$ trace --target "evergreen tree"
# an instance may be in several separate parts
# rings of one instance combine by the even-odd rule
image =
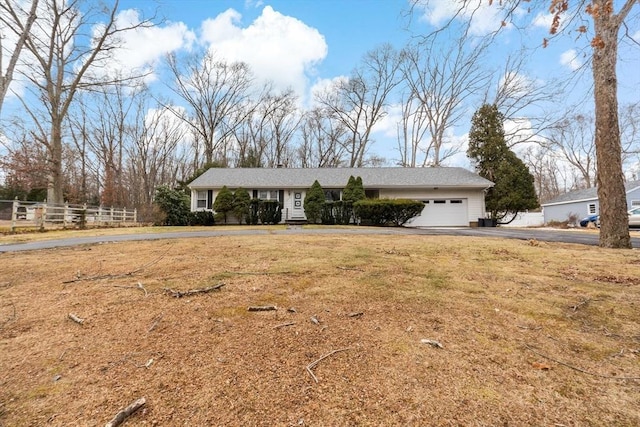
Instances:
[[[356,179],[356,181],[354,189],[354,202],[357,201],[366,199],[366,196],[363,184],[363,180],[362,179],[359,175]]]
[[[227,214],[233,210],[234,206],[234,196],[232,192],[226,187],[228,186],[223,186],[219,193],[217,195],[213,205],[213,209],[216,213],[216,215],[222,216],[225,224],[227,223]]]
[[[490,213],[492,218],[502,223],[508,223],[514,220],[518,212],[539,207],[534,185],[534,180],[527,167],[508,147],[505,140],[505,134],[503,125],[504,117],[498,110],[497,106],[485,104],[473,116],[471,129],[469,135],[469,147],[466,155],[476,163],[476,170],[479,175],[494,182],[494,186],[488,190],[485,199],[487,209]]]
[[[343,188],[342,200],[346,202],[354,202],[354,189],[356,184],[356,180],[354,176],[350,176],[348,180],[348,182],[344,189]]]
[[[351,175],[347,184],[343,191],[342,201],[349,202],[353,203],[366,198],[361,176],[356,178]]]
[[[234,215],[238,220],[241,225],[244,221],[248,223],[249,221],[249,216],[251,197],[249,193],[246,189],[242,188],[238,188],[234,193],[233,204],[233,211]]]
[[[306,194],[304,201],[304,208],[307,219],[310,223],[318,223],[321,219],[323,209],[325,202],[325,196],[324,191],[318,181],[316,180]]]
[[[189,221],[190,206],[189,205],[189,197],[181,191],[172,189],[166,186],[161,186],[156,189],[154,200],[154,204],[158,207],[162,214],[162,217],[155,220],[156,225],[181,226],[187,225]]]

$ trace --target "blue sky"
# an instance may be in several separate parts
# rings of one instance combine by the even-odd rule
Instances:
[[[454,6],[453,0],[430,0],[430,10],[416,9],[409,28],[407,13],[410,0],[121,0],[119,20],[134,22],[142,16],[148,17],[154,14],[163,19],[157,27],[126,36],[124,42],[126,48],[117,56],[121,63],[131,67],[146,67],[154,73],[149,81],[157,90],[169,81],[162,74],[162,59],[167,53],[209,48],[225,59],[247,61],[258,78],[273,80],[278,88],[291,87],[307,102],[314,87],[349,74],[366,52],[386,42],[400,49],[415,35],[426,34],[451,17]],[[568,76],[585,63],[590,52],[587,37],[566,36],[553,41],[547,49],[536,49],[529,52],[530,60],[521,78],[544,85],[555,76]],[[541,44],[543,38],[548,36],[550,17],[543,8],[539,11],[520,11],[515,16],[527,28],[519,31],[508,25],[496,40],[488,60],[493,67],[500,68],[507,55],[525,44],[532,48]],[[637,102],[640,97],[640,48],[627,43],[622,46],[619,76],[621,102]],[[391,112],[373,135],[377,142],[372,151],[393,161],[395,122]],[[482,34],[495,29],[500,23],[499,8],[482,0],[483,5],[474,16],[473,34]],[[591,111],[591,99],[583,96],[590,85],[590,70],[586,68],[577,80],[573,91],[555,102],[556,106],[583,101],[582,109]],[[472,113],[479,105],[468,105],[469,118],[454,129],[451,139],[465,141]],[[639,19],[630,20],[629,32],[640,42]],[[20,94],[21,87],[17,82],[11,88]],[[458,157],[457,163],[465,162],[463,155]],[[540,6],[547,2],[531,2]]]

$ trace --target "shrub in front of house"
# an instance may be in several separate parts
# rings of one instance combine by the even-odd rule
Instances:
[[[353,203],[342,200],[338,200],[336,201],[326,201],[323,206],[321,220],[322,224],[329,225],[339,224],[340,225],[349,225],[353,216]]]
[[[251,199],[249,205],[249,214],[247,223],[251,225],[257,225],[259,222],[259,216],[260,204],[261,200],[259,199]]]
[[[354,202],[354,213],[361,224],[381,226],[390,225],[400,226],[421,213],[424,207],[423,203],[418,201],[403,199],[366,199]]]
[[[215,217],[215,222],[222,222],[227,223],[227,217],[228,213],[233,211],[234,207],[234,194],[224,185],[217,195],[213,205],[213,210],[216,212]]]
[[[307,193],[304,200],[304,207],[305,215],[309,223],[317,223],[321,221],[325,202],[325,194],[319,182],[316,179]]]
[[[189,219],[189,225],[194,226],[211,226],[215,224],[214,214],[210,211],[196,211],[194,212],[190,212]]]
[[[172,189],[166,186],[157,187],[154,198],[154,205],[158,207],[161,213],[154,221],[154,225],[181,226],[188,225],[190,216],[189,197],[181,191]]]
[[[233,200],[233,207],[232,211],[234,215],[240,224],[244,223],[242,222],[250,223],[250,209],[251,197],[248,191],[242,188],[235,189]]]
[[[258,215],[262,224],[278,224],[281,220],[281,207],[280,203],[276,200],[261,200],[259,204]]]
[[[332,225],[336,224],[336,220],[334,216],[334,210],[333,210],[335,202],[329,201],[325,201],[322,206],[321,215],[321,223],[325,225]]]
[[[282,207],[279,201],[275,200],[270,200],[252,199],[249,201],[248,216],[247,223],[252,225],[263,224],[277,224],[281,221],[282,217],[281,211]]]

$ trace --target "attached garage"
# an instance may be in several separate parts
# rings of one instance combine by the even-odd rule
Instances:
[[[415,227],[461,226],[465,227],[469,225],[468,204],[468,200],[464,198],[443,199],[432,199],[422,200],[425,206],[420,216],[416,217],[411,221],[410,226]]]

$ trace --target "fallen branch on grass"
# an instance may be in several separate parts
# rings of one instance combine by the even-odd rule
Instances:
[[[142,397],[131,404],[114,416],[115,417],[104,426],[107,427],[116,427],[123,423],[125,420],[139,409],[146,404],[146,398]]]
[[[274,305],[267,305],[265,306],[249,306],[247,310],[252,312],[267,311],[273,311],[277,310],[277,307]]]
[[[69,313],[68,316],[68,318],[77,323],[81,325],[84,323],[84,319],[83,319],[79,317],[75,314],[73,313]]]
[[[529,345],[525,343],[525,347],[534,353],[544,358],[576,371],[592,376],[600,378],[608,379],[629,380],[640,380],[640,377],[627,377],[604,375],[590,372],[580,368],[561,361],[544,354],[538,351]]]
[[[144,293],[146,298],[148,295],[148,293],[144,287],[141,282],[138,282],[137,286],[117,285],[111,285],[112,287],[130,289],[141,289]]]
[[[274,329],[279,329],[283,327],[291,326],[296,324],[296,322],[289,322],[281,324],[274,326],[273,330]]]
[[[350,349],[348,346],[347,348],[337,349],[330,352],[324,355],[315,361],[307,365],[306,369],[316,383],[318,383],[318,379],[317,378],[314,374],[312,370],[314,367],[318,365],[318,363],[336,353],[348,350]]]
[[[162,319],[163,318],[163,314],[161,314],[152,319],[153,320],[154,320],[153,324],[147,329],[147,333],[148,333],[154,330],[158,324]]]
[[[571,307],[574,312],[575,312],[581,307],[589,303],[592,300],[589,298],[587,298],[585,299],[579,303]]]
[[[176,298],[181,298],[181,297],[204,293],[208,293],[216,290],[220,290],[225,284],[224,283],[220,283],[211,287],[195,289],[183,291],[178,291],[168,288],[164,288],[165,292]]]
[[[246,272],[239,271],[235,272],[225,272],[225,274],[244,275],[286,275],[293,274],[293,272],[291,271],[270,272],[267,271],[263,272]]]

